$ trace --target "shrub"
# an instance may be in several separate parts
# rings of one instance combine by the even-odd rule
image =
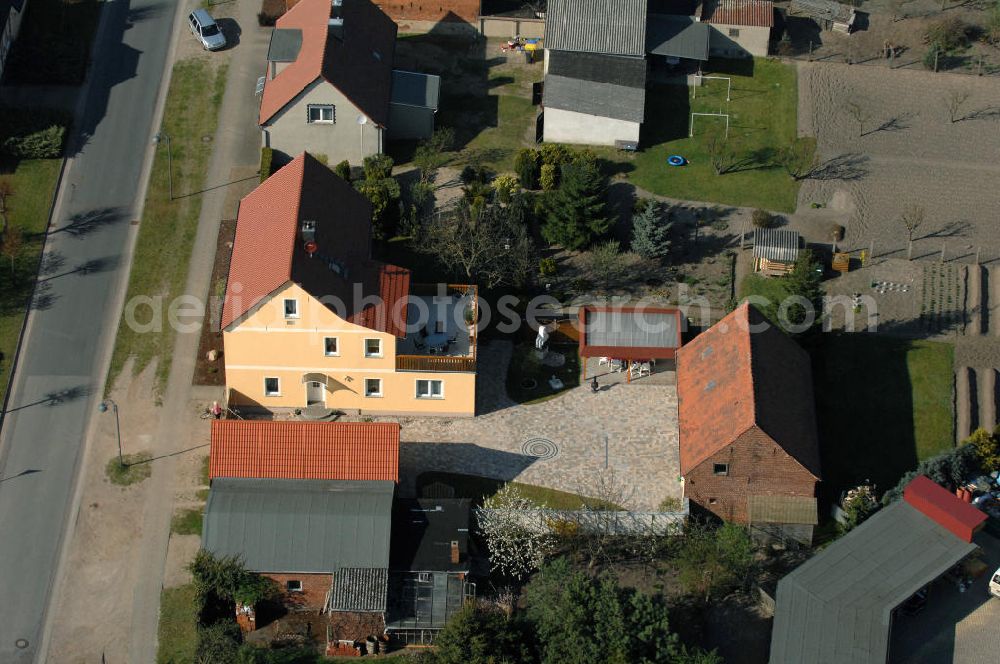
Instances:
[[[878,510],[880,506],[876,498],[873,487],[869,485],[861,485],[847,492],[842,503],[842,508],[844,512],[844,521],[838,524],[838,529],[841,534],[847,533],[862,523]]]
[[[929,70],[935,70],[938,63],[939,57],[945,52],[936,44],[932,44],[925,53],[922,60],[922,64]]]
[[[383,154],[375,154],[364,158],[363,163],[363,171],[365,179],[374,181],[386,179],[391,177],[393,164],[393,160],[390,156]]]
[[[538,174],[540,158],[540,154],[537,150],[529,148],[524,148],[519,151],[515,158],[515,168],[521,187],[528,190],[536,189],[537,184]]]
[[[556,166],[549,164],[542,164],[540,171],[540,185],[544,191],[551,191],[555,189],[557,184],[557,173]]]
[[[560,185],[547,199],[547,212],[542,234],[546,241],[573,250],[581,249],[609,231],[612,221],[605,208],[606,181],[596,168],[584,165],[564,164],[561,171]],[[543,165],[543,187],[545,174]]]
[[[261,10],[257,16],[259,25],[263,27],[274,27],[277,21],[286,11],[286,4],[285,0],[262,0]]]
[[[350,164],[347,160],[343,160],[334,166],[333,172],[347,182],[351,182],[351,173],[352,173]]]
[[[69,122],[69,116],[65,113],[41,109],[2,107],[0,111],[0,153],[20,159],[37,159],[56,158],[61,156]]]
[[[260,182],[263,182],[271,175],[273,166],[273,150],[269,147],[261,147],[260,174]]]
[[[966,47],[969,43],[970,26],[956,16],[949,16],[928,26],[924,34],[924,41],[932,46],[936,45],[941,51],[950,51]]]
[[[552,258],[544,258],[540,260],[539,267],[539,274],[544,277],[553,276],[557,273],[558,269],[556,261]]]
[[[770,228],[774,225],[775,219],[774,215],[767,211],[762,209],[755,209],[752,213],[752,225],[756,228],[766,229]]]
[[[504,205],[508,204],[514,194],[518,192],[520,186],[518,178],[511,174],[501,174],[494,179],[491,185],[495,193],[497,201]]]
[[[1000,428],[996,429],[991,433],[984,429],[980,428],[975,431],[965,443],[971,445],[975,451],[976,460],[983,471],[987,473],[1000,470]]]
[[[557,169],[564,164],[569,163],[573,156],[572,152],[567,146],[553,143],[547,143],[542,145],[540,152],[541,159],[543,165],[551,165]]]

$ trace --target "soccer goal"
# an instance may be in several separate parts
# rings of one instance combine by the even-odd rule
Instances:
[[[725,138],[728,139],[729,124],[730,117],[728,113],[710,113],[692,112],[690,117],[689,132],[689,138],[694,136],[695,121],[696,117],[717,117],[725,119]]]
[[[697,84],[692,86],[693,94],[693,98],[697,99],[697,89],[707,80],[720,80],[726,82],[726,100],[727,102],[731,101],[731,86],[732,84],[731,77],[720,76],[704,75],[698,73],[694,75]]]

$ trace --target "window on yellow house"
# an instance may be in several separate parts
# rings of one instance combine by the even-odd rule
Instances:
[[[264,377],[264,392],[265,396],[280,396],[280,382],[278,377]]]
[[[284,318],[298,318],[299,316],[297,305],[297,300],[293,299],[284,299]]]
[[[365,378],[365,397],[382,397],[382,380],[378,378]]]
[[[382,357],[382,340],[377,338],[373,338],[371,339],[365,339],[365,357]]]
[[[443,380],[416,380],[416,397],[422,399],[439,399],[443,398]]]
[[[339,351],[338,338],[334,337],[324,337],[324,354],[327,356],[335,356],[339,355]]]

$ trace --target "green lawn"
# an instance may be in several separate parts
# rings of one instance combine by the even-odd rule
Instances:
[[[563,366],[556,368],[543,365],[538,361],[533,343],[524,342],[515,346],[508,370],[506,384],[508,396],[517,403],[532,404],[546,401],[580,384],[580,363],[577,344],[552,344],[550,350],[564,354],[566,360]],[[554,374],[565,384],[561,390],[554,390],[548,382]]]
[[[494,494],[508,482],[502,480],[472,475],[443,472],[425,472],[417,478],[418,494],[424,486],[434,483],[446,484],[454,489],[456,498],[469,498],[478,506],[484,499]],[[573,510],[589,505],[600,506],[600,501],[571,493],[534,485],[530,485],[517,482],[511,482],[525,498],[552,509]],[[605,504],[604,507],[611,509],[620,509],[617,505]]]
[[[916,467],[918,461],[934,456],[953,447],[953,345],[945,343],[905,340],[860,333],[852,334],[821,334],[811,341],[816,391],[817,415],[822,452],[823,489],[829,497],[836,497],[841,490],[867,480],[874,481],[879,492],[893,488],[904,473]]]
[[[647,92],[645,121],[641,138],[642,150],[625,164],[629,180],[641,188],[657,194],[684,199],[791,212],[795,210],[798,186],[773,160],[775,152],[796,139],[797,85],[795,68],[774,60],[755,58],[752,75],[721,71],[714,75],[732,77],[731,101],[726,102],[726,81],[709,80],[697,90],[697,97],[692,100],[691,89],[680,86],[663,85],[651,87]],[[705,136],[712,131],[724,129],[724,119],[711,117],[696,117],[694,138],[688,138],[691,112],[730,113],[729,141],[735,142],[747,162],[736,171],[716,176],[706,149]],[[667,157],[673,154],[683,155],[690,163],[680,168],[667,166]]]
[[[489,95],[481,97],[455,97],[442,101],[437,126],[451,127],[455,129],[458,145],[481,153],[484,157],[483,162],[498,172],[512,171],[517,149],[534,144],[526,139],[533,136],[532,130],[537,112],[530,99],[521,96],[503,95]]]
[[[106,475],[113,484],[127,486],[141,482],[151,476],[151,456],[147,451],[134,454],[125,454],[120,461],[118,456],[111,457],[106,465]]]
[[[191,508],[180,510],[174,513],[171,522],[171,532],[180,535],[201,535],[203,524],[203,508]]]
[[[37,274],[39,254],[42,250],[49,214],[62,161],[61,159],[20,161],[12,172],[6,172],[0,165],[0,177],[9,179],[13,192],[10,198],[10,223],[20,227],[25,235],[23,248],[15,262],[13,279],[8,258],[0,259],[0,402],[4,398],[18,340],[31,293]]]
[[[197,638],[196,624],[197,618],[197,608],[196,593],[193,583],[187,585],[161,590],[158,637],[157,664],[189,664],[194,661]]]
[[[174,67],[164,114],[163,129],[172,139],[174,200],[169,197],[167,143],[161,143],[156,152],[128,286],[127,303],[138,297],[162,298],[160,330],[138,331],[127,324],[124,315],[120,324],[107,384],[109,391],[128,358],[134,358],[133,372],[138,373],[153,361],[157,361],[155,389],[162,396],[170,369],[170,357],[176,333],[167,322],[166,310],[172,300],[183,293],[201,209],[201,196],[196,193],[202,188],[213,143],[201,140],[205,136],[214,136],[217,124],[217,116],[226,80],[225,66],[215,70],[209,62],[198,57],[178,62]],[[150,323],[149,307],[138,307],[136,311],[136,321],[143,324]]]

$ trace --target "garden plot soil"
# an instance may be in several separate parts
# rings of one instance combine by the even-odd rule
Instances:
[[[820,157],[826,161],[837,159],[841,162],[825,179],[808,179],[800,191],[798,214],[806,214],[813,202],[841,210],[846,228],[845,247],[850,250],[864,249],[874,240],[876,256],[905,256],[907,235],[898,217],[908,205],[919,205],[925,209],[925,221],[915,235],[914,258],[937,258],[945,244],[946,260],[973,262],[977,248],[981,246],[983,263],[1000,258],[1000,236],[996,232],[996,211],[1000,205],[1000,163],[1000,84],[986,78],[943,76],[932,73],[819,63],[799,63],[799,134],[816,136]],[[953,89],[970,94],[957,122],[950,122],[944,99]],[[850,100],[856,100],[871,117],[862,132],[846,108]]]
[[[793,17],[785,23],[791,45],[778,45],[777,53],[804,58],[809,57],[809,46],[812,41],[812,59],[841,63],[849,61],[874,66],[926,70],[923,59],[928,49],[924,36],[928,27],[945,19],[957,19],[972,27],[972,33],[980,31],[986,24],[991,4],[988,0],[965,2],[960,5],[949,2],[946,10],[942,12],[940,0],[910,0],[894,15],[890,0],[866,0],[859,12],[859,29],[849,35],[828,30],[821,31],[815,22],[808,19]],[[982,60],[982,74],[995,74],[1000,72],[1000,49],[976,39],[974,34],[968,47],[939,58],[939,71],[978,73],[980,57]],[[890,61],[884,54],[887,43],[895,47],[897,55]],[[775,5],[786,9],[788,3],[780,2]]]
[[[197,385],[207,385],[220,386],[225,385],[224,361],[222,357],[223,341],[219,325],[221,314],[221,298],[224,294],[229,268],[236,228],[236,219],[221,222],[212,277],[209,304],[203,321],[193,383]],[[207,355],[210,350],[218,350],[218,358],[213,362],[208,361]]]

